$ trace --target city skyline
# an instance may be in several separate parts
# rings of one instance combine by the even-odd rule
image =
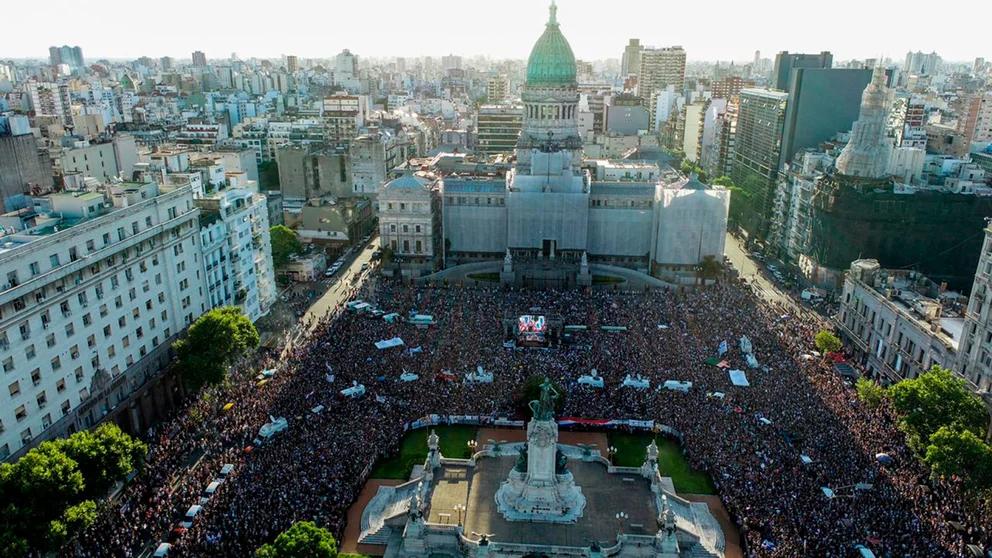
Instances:
[[[65,0],[47,3],[19,4],[10,15],[12,19],[46,22],[43,30],[28,26],[11,28],[0,58],[46,59],[49,45],[79,44],[89,60],[169,56],[188,59],[192,51],[201,50],[211,59],[228,58],[234,51],[242,58],[273,58],[288,54],[306,58],[329,58],[346,48],[364,57],[483,55],[498,59],[526,59],[533,36],[540,35],[546,2],[505,1],[502,9],[485,11],[485,25],[478,25],[482,10],[468,10],[452,0],[440,0],[419,13],[391,15],[405,6],[393,0],[381,4],[389,17],[378,18],[363,11],[364,4],[307,6],[298,10],[267,14],[264,18],[235,15],[222,5],[177,0],[170,11],[156,15],[155,29],[129,22],[127,5],[118,0],[101,1],[102,10],[77,11]],[[913,13],[891,10],[887,3],[859,3],[854,0],[838,0],[829,11],[817,14],[817,25],[803,25],[803,20],[791,17],[792,7],[783,0],[765,0],[743,3],[719,2],[705,11],[696,4],[655,5],[638,0],[619,0],[606,15],[574,0],[562,0],[561,25],[571,38],[576,57],[587,60],[616,59],[629,38],[640,38],[644,45],[685,47],[689,61],[749,61],[758,49],[766,59],[783,50],[798,52],[833,51],[837,60],[889,57],[898,63],[907,51],[937,51],[945,60],[967,62],[985,54],[976,50],[971,37],[980,35],[981,16],[958,21],[958,32],[948,35],[879,32],[880,24],[895,29],[912,29]],[[213,22],[217,29],[189,24],[190,13],[196,13],[200,21]],[[335,27],[335,19],[368,23]],[[114,29],[113,33],[95,34],[82,31],[95,28]],[[75,14],[71,20],[58,16],[68,10]],[[655,25],[660,17],[668,23]]]

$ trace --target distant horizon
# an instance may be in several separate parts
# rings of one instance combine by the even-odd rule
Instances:
[[[134,24],[141,11],[123,0],[94,0],[83,9],[68,0],[53,0],[43,3],[19,3],[7,12],[9,22],[0,59],[47,60],[49,46],[80,46],[86,60],[133,60],[142,56],[189,61],[192,51],[202,50],[210,60],[224,60],[236,51],[240,58],[276,59],[289,54],[305,59],[330,59],[346,48],[364,59],[438,57],[454,54],[469,58],[483,56],[496,60],[525,60],[547,21],[547,0],[503,0],[501,8],[470,8],[454,0],[433,0],[429,9],[411,10],[406,2],[383,0],[373,15],[360,3],[341,5],[305,1],[275,13],[236,11],[220,3],[195,3],[190,0],[174,0],[168,10],[155,12],[154,27]],[[832,51],[836,61],[886,57],[899,64],[909,51],[936,52],[949,63],[971,63],[977,56],[992,59],[992,52],[982,53],[973,38],[984,34],[983,24],[992,14],[992,6],[981,2],[971,17],[958,20],[944,33],[933,29],[918,35],[902,31],[918,25],[918,13],[892,9],[896,3],[836,0],[828,10],[808,18],[787,0],[753,0],[746,2],[719,0],[706,4],[658,4],[644,0],[614,0],[607,9],[592,9],[576,0],[559,0],[558,18],[577,58],[589,61],[619,60],[630,37],[648,46],[684,46],[689,62],[751,62],[757,49],[769,60],[779,51],[802,52]]]

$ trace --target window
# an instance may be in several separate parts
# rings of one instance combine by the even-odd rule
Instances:
[[[36,275],[40,274],[40,267],[38,263],[36,262],[32,262],[29,266],[30,271],[32,276],[36,276]]]
[[[12,357],[8,357],[3,360],[3,368],[4,372],[8,373],[14,371],[14,366]]]
[[[50,263],[52,268],[56,268],[60,265],[59,258],[58,254],[54,254],[50,255]]]
[[[39,409],[43,409],[47,404],[47,395],[45,391],[43,391],[36,397],[36,401]]]
[[[75,334],[74,333],[74,323],[70,323],[65,326],[66,337],[70,337]]]
[[[8,386],[9,392],[10,397],[17,397],[20,393],[20,389],[19,382],[15,381]]]
[[[87,240],[85,245],[88,252],[94,252],[95,250],[95,245],[94,241],[92,239],[88,240]]]
[[[15,417],[18,422],[23,421],[27,416],[26,409],[24,405],[20,405],[15,411]],[[27,441],[31,440],[30,439],[30,429],[25,431],[27,434]],[[22,442],[24,437],[24,433],[22,433]]]
[[[61,367],[61,361],[59,356],[55,356],[51,361],[51,367],[53,371],[58,371]]]
[[[56,343],[55,334],[51,333],[46,336],[46,343],[47,347],[53,347]]]
[[[40,385],[41,380],[41,373],[39,368],[35,368],[31,373],[31,379],[34,386]]]
[[[59,379],[56,383],[56,388],[58,393],[62,393],[66,388],[65,381],[65,379]]]
[[[75,380],[77,384],[83,382],[84,378],[83,368],[80,366],[75,369],[74,374]]]

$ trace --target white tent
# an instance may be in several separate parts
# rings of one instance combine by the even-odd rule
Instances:
[[[692,386],[692,382],[684,381],[668,380],[664,382],[663,386],[665,389],[687,393]]]
[[[400,337],[396,337],[386,340],[382,340],[375,343],[376,348],[380,350],[384,350],[390,348],[402,346],[404,345],[404,341]]]
[[[596,369],[592,369],[590,374],[580,376],[577,382],[581,385],[584,385],[598,389],[602,389],[604,386],[604,382],[602,377],[598,375],[598,371]]]
[[[749,382],[744,371],[742,370],[730,370],[729,373],[730,379],[733,385],[741,387],[746,387],[751,386]]]
[[[635,389],[642,390],[650,388],[650,380],[643,377],[639,374],[634,375],[628,374],[621,384],[625,387],[630,387]]]
[[[415,381],[420,378],[418,375],[404,370],[400,377],[401,381],[406,382],[411,382]]]

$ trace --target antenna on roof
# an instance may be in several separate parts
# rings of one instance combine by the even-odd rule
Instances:
[[[556,0],[552,0],[549,8],[550,14],[549,21],[549,25],[558,25],[557,18],[557,9]]]

